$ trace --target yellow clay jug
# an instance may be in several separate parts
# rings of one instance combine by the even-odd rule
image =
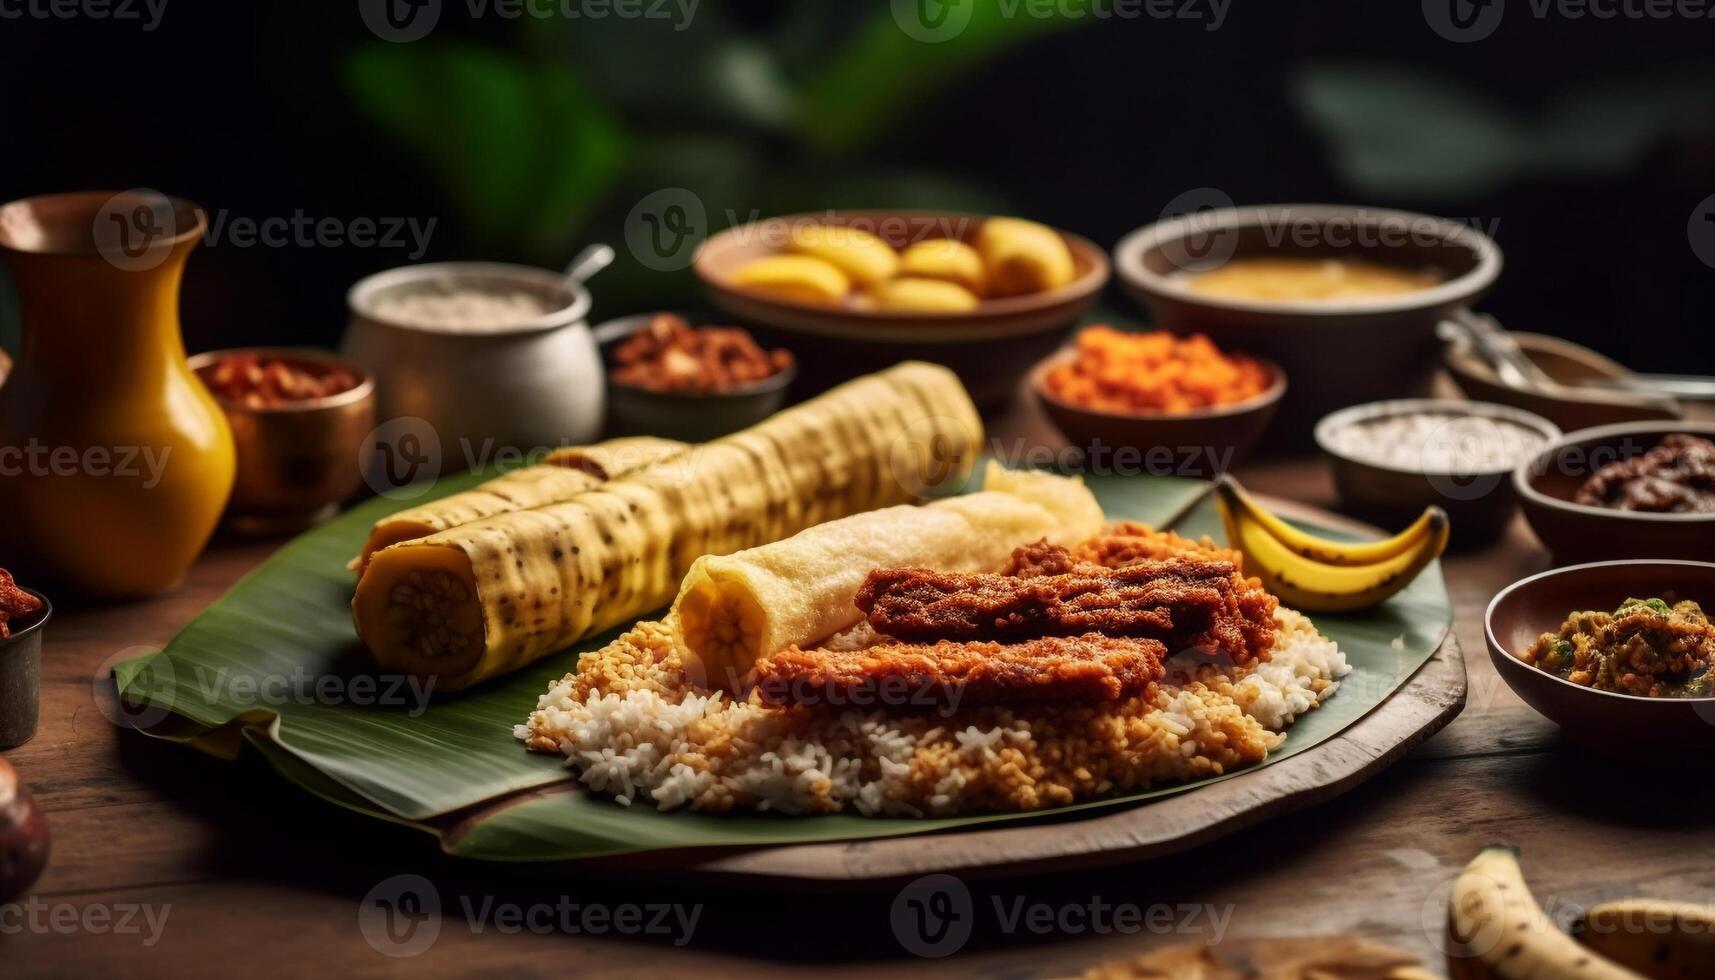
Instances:
[[[140,596],[162,591],[179,583],[214,530],[233,484],[236,464],[232,436],[223,412],[186,363],[178,314],[178,292],[186,260],[206,229],[206,214],[189,202],[145,191],[60,194],[26,199],[0,206],[0,249],[15,280],[23,328],[22,345],[14,369],[0,388],[0,532],[8,535],[0,564],[20,560],[72,590],[99,597]]]

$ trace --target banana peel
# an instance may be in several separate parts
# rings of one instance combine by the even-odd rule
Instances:
[[[1581,945],[1595,953],[1654,980],[1712,980],[1715,976],[1715,906],[1639,898],[1632,898],[1593,906],[1574,927],[1574,936]]]
[[[1523,878],[1515,848],[1491,845],[1471,861],[1453,885],[1447,924],[1447,959],[1450,978],[1480,980],[1641,980],[1641,975],[1586,948],[1562,931],[1540,907]]]

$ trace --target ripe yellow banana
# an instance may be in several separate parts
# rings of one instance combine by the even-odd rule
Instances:
[[[1477,856],[1454,883],[1447,925],[1449,975],[1456,980],[1471,978],[1511,980],[1641,980],[1639,975],[1584,948],[1557,927],[1538,905],[1522,877],[1515,849],[1491,845]]]
[[[962,312],[976,309],[979,305],[979,299],[958,284],[936,279],[902,276],[874,287],[873,294],[877,308],[887,310],[927,312]]]
[[[1645,899],[1628,899],[1592,907],[1575,930],[1576,939],[1586,948],[1655,980],[1710,980],[1715,977],[1715,907]]]
[[[1431,508],[1425,518],[1426,530],[1395,553],[1361,563],[1333,563],[1307,557],[1275,533],[1273,524],[1285,524],[1276,518],[1272,524],[1261,521],[1226,489],[1218,489],[1216,497],[1230,545],[1245,554],[1245,573],[1259,577],[1266,588],[1291,608],[1314,612],[1344,612],[1376,606],[1404,588],[1445,549],[1449,535],[1449,520],[1439,508]],[[1295,537],[1310,539],[1310,548],[1324,554],[1344,551],[1346,545],[1295,532]]]
[[[873,287],[891,278],[899,271],[899,254],[882,238],[856,227],[831,225],[811,225],[792,229],[789,234],[788,249],[797,254],[816,258],[834,265],[855,283]]]
[[[801,255],[776,255],[755,259],[741,266],[733,273],[732,283],[739,288],[792,300],[830,305],[839,303],[847,294],[851,285],[848,276],[834,265],[817,258]]]
[[[973,247],[959,240],[942,238],[924,240],[908,246],[900,255],[899,275],[943,280],[957,284],[979,298],[988,292],[988,274],[981,257]]]
[[[1044,225],[1015,218],[993,217],[984,221],[977,234],[976,246],[988,270],[990,287],[995,296],[1012,296],[1054,289],[1071,282],[1075,276],[1075,263],[1070,251],[1059,233]]]
[[[1368,542],[1335,541],[1315,536],[1298,528],[1263,508],[1230,475],[1222,474],[1216,482],[1216,492],[1228,508],[1242,512],[1264,527],[1292,552],[1308,559],[1332,565],[1351,566],[1372,565],[1410,550],[1433,533],[1438,513],[1445,524],[1445,516],[1438,508],[1430,507],[1402,532],[1384,540]]]

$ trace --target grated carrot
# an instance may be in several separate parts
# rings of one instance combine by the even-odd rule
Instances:
[[[1181,338],[1168,331],[1130,333],[1099,324],[1082,330],[1075,340],[1076,357],[1050,370],[1044,382],[1048,393],[1062,400],[1086,408],[1110,412],[1176,414],[1238,403],[1262,394],[1270,385],[1269,372],[1260,362],[1240,354],[1224,354],[1204,334]]]

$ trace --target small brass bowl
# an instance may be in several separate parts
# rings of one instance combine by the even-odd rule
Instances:
[[[191,357],[188,365],[200,375],[228,356],[256,355],[319,367],[337,367],[351,372],[358,380],[357,386],[329,396],[255,408],[231,403],[215,395],[229,419],[237,449],[237,476],[227,510],[226,524],[238,533],[266,535],[292,533],[314,525],[334,515],[363,483],[359,453],[375,425],[374,384],[369,374],[352,363],[323,352],[297,348],[254,347],[211,351]]]

